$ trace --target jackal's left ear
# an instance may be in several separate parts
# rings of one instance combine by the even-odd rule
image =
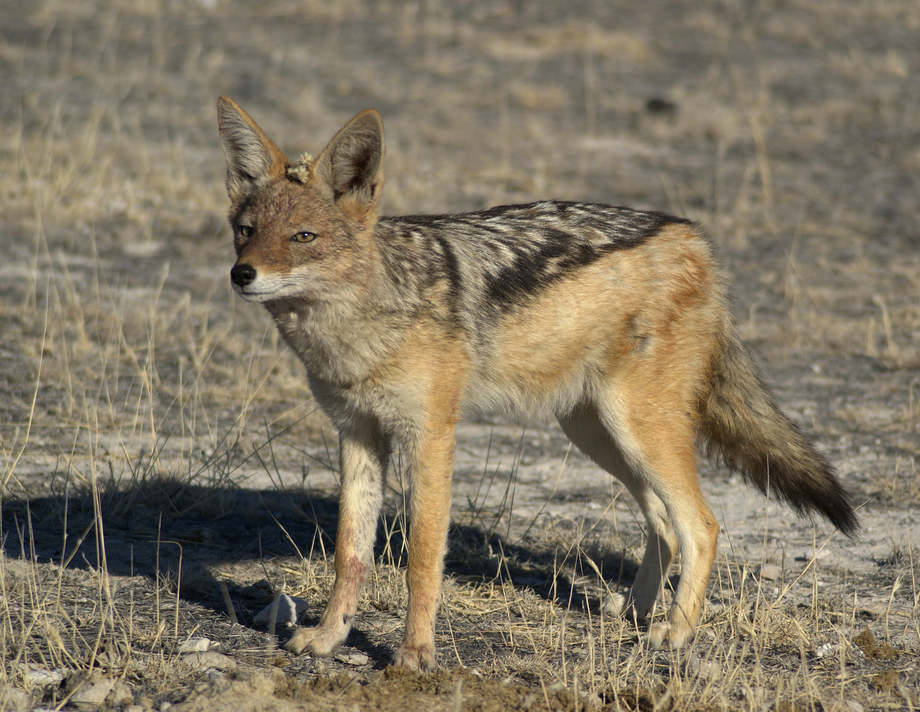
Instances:
[[[217,102],[218,128],[227,164],[227,189],[231,200],[236,200],[252,190],[257,184],[267,178],[283,175],[287,161],[284,155],[247,113],[229,97],[220,97]]]
[[[383,182],[382,164],[384,152],[384,144],[382,120],[376,110],[368,109],[356,115],[332,139],[316,161],[316,175],[330,187],[334,199],[341,209],[358,219],[375,214]]]

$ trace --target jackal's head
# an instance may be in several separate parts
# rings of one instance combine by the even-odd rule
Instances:
[[[360,289],[368,282],[373,263],[373,231],[377,220],[379,199],[382,185],[383,129],[380,117],[374,109],[361,112],[346,124],[315,160],[306,153],[297,162],[290,162],[247,113],[228,97],[221,97],[217,104],[219,132],[227,164],[227,189],[231,203],[229,218],[233,230],[237,260],[231,271],[232,286],[247,300],[266,302],[288,298],[316,301],[331,300]]]

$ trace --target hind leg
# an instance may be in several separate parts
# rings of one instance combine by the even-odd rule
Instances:
[[[634,470],[627,460],[615,436],[602,422],[596,408],[592,405],[581,405],[568,414],[559,418],[563,430],[576,446],[604,469],[621,480],[639,504],[647,522],[648,532],[645,551],[630,592],[625,596],[616,593],[607,606],[618,614],[634,613],[639,620],[647,618],[660,592],[662,583],[677,547],[677,540],[670,524],[665,504]]]
[[[663,502],[651,489],[644,487],[642,481],[638,479],[630,490],[640,506],[648,524],[648,534],[645,551],[631,590],[629,599],[624,600],[620,608],[631,607],[640,621],[648,617],[660,592],[672,559],[677,549],[677,540],[672,528]]]
[[[692,465],[674,466],[673,470],[660,463],[655,463],[661,473],[676,472],[686,486],[672,488],[670,484],[673,480],[655,479],[651,485],[660,487],[662,500],[670,514],[678,540],[682,563],[680,579],[666,623],[655,623],[650,630],[650,642],[657,647],[667,644],[675,648],[683,647],[691,636],[700,614],[715,555],[718,532],[718,526],[698,487],[695,469]]]
[[[649,525],[649,535],[644,556],[629,596],[620,602],[622,608],[633,607],[638,617],[645,617],[651,610],[674,552],[679,549],[682,560],[682,571],[667,623],[656,623],[650,630],[650,642],[656,646],[682,647],[688,640],[699,617],[715,553],[718,530],[714,517],[703,499],[696,472],[693,428],[679,411],[656,405],[653,399],[640,399],[631,407],[623,408],[622,398],[612,399],[600,406],[582,406],[560,420],[565,431],[579,447],[603,467],[621,479],[639,503]]]
[[[691,636],[699,617],[715,554],[718,534],[718,526],[702,495],[695,467],[695,451],[692,426],[679,410],[671,411],[657,407],[647,399],[627,412],[629,420],[622,431],[627,434],[620,439],[640,470],[643,484],[656,495],[673,527],[681,557],[681,575],[666,623],[655,623],[650,630],[650,641],[655,647],[666,644],[676,648],[684,646]]]

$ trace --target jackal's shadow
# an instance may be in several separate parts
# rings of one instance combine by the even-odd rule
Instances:
[[[100,497],[101,526],[90,494],[44,496],[31,499],[5,499],[0,510],[0,541],[6,556],[89,569],[101,565],[103,543],[106,568],[111,575],[181,579],[180,598],[228,615],[227,593],[240,623],[252,626],[252,618],[273,596],[269,585],[235,582],[224,575],[218,582],[209,569],[228,562],[267,561],[283,557],[329,558],[333,554],[338,504],[330,495],[306,491],[254,490],[193,485],[165,480],[105,493]],[[499,579],[527,587],[561,607],[597,605],[597,597],[586,595],[579,567],[560,566],[560,552],[556,548],[512,542],[477,525],[452,524],[445,572],[466,581]],[[592,559],[609,580],[631,583],[636,566],[616,553],[592,552]],[[396,513],[386,512],[377,531],[376,556],[404,551],[402,526],[392,526]],[[348,642],[376,658],[381,654],[356,629]],[[307,613],[307,622],[318,620],[321,609]]]

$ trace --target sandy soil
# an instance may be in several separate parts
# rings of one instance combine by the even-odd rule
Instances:
[[[825,3],[504,3],[246,2],[229,0],[58,3],[49,1],[6,7],[0,34],[0,152],[4,221],[0,234],[0,485],[0,708],[48,707],[174,709],[900,709],[920,706],[917,552],[920,547],[920,234],[920,43],[920,8],[912,1]],[[251,618],[280,591],[303,597],[314,622],[328,594],[336,512],[335,435],[311,401],[301,367],[279,341],[263,311],[233,297],[226,276],[233,260],[213,102],[220,93],[236,97],[291,155],[318,148],[350,115],[370,105],[381,110],[388,134],[386,212],[447,212],[554,196],[660,209],[698,219],[713,241],[730,284],[739,327],[781,405],[830,457],[860,507],[861,535],[852,541],[757,494],[716,463],[701,461],[702,484],[723,530],[698,642],[685,654],[649,651],[631,623],[604,618],[596,598],[629,583],[644,541],[643,525],[627,494],[571,448],[555,424],[480,415],[460,425],[447,579],[438,632],[441,673],[417,677],[388,669],[405,613],[402,478],[393,471],[378,543],[378,567],[347,645],[333,661],[288,655]],[[208,652],[182,652],[188,638],[211,640]]]

